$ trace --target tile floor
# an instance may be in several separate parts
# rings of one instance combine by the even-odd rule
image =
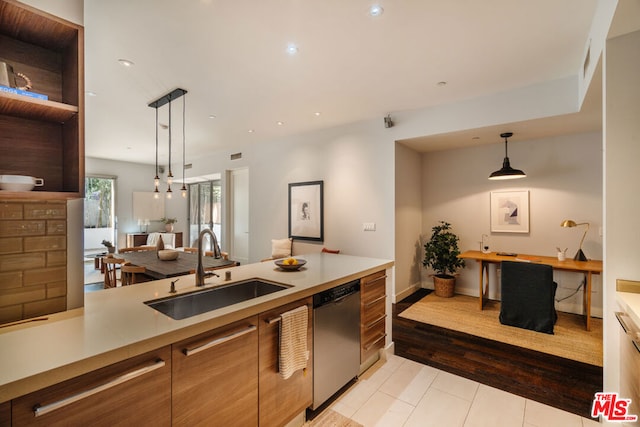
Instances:
[[[493,427],[595,427],[600,425],[596,420],[588,419],[527,399],[397,356],[389,356],[385,362],[380,361],[359,378],[354,385],[329,407],[335,411],[365,426],[444,427],[478,427],[482,426]]]

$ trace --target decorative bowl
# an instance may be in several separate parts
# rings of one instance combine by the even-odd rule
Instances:
[[[15,175],[0,175],[0,190],[9,191],[30,191],[36,186],[44,186],[44,179],[29,176]]]
[[[163,250],[158,250],[158,255],[159,259],[165,261],[175,260],[179,257],[179,252],[175,250],[167,249]]]
[[[307,263],[307,261],[303,259],[297,258],[287,258],[283,259],[278,259],[273,262],[281,269],[287,271],[295,271],[299,269]],[[289,260],[294,260],[297,262],[294,264],[288,264]]]

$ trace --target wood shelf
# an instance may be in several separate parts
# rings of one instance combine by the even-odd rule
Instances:
[[[5,114],[22,118],[60,123],[65,123],[74,116],[78,114],[78,107],[48,100],[44,100],[27,96],[4,92],[0,92],[0,114]]]

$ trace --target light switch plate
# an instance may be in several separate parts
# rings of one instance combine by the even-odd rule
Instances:
[[[376,224],[372,222],[366,222],[368,223],[363,223],[363,231],[375,231],[376,229]]]

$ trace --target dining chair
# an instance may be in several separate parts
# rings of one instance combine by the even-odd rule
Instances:
[[[501,324],[552,334],[557,317],[555,306],[555,296],[557,285],[553,280],[553,268],[549,265],[522,262],[504,261],[501,264],[501,304],[499,318]]]
[[[184,247],[184,252],[191,253],[197,253],[197,248],[193,247]],[[221,255],[222,259],[228,260],[229,259],[229,255],[227,252],[221,251]],[[205,251],[204,256],[213,256],[213,251]]]
[[[121,278],[122,286],[126,286],[138,283],[145,280],[140,280],[145,276],[143,276],[147,269],[143,266],[137,266],[129,264],[121,265]]]
[[[135,247],[126,247],[118,249],[118,253],[139,252],[156,250],[156,246],[137,246]]]
[[[103,257],[103,263],[105,272],[104,283],[104,289],[117,287],[118,278],[117,276],[117,272],[127,261],[124,259],[112,257],[106,256],[108,257]]]

